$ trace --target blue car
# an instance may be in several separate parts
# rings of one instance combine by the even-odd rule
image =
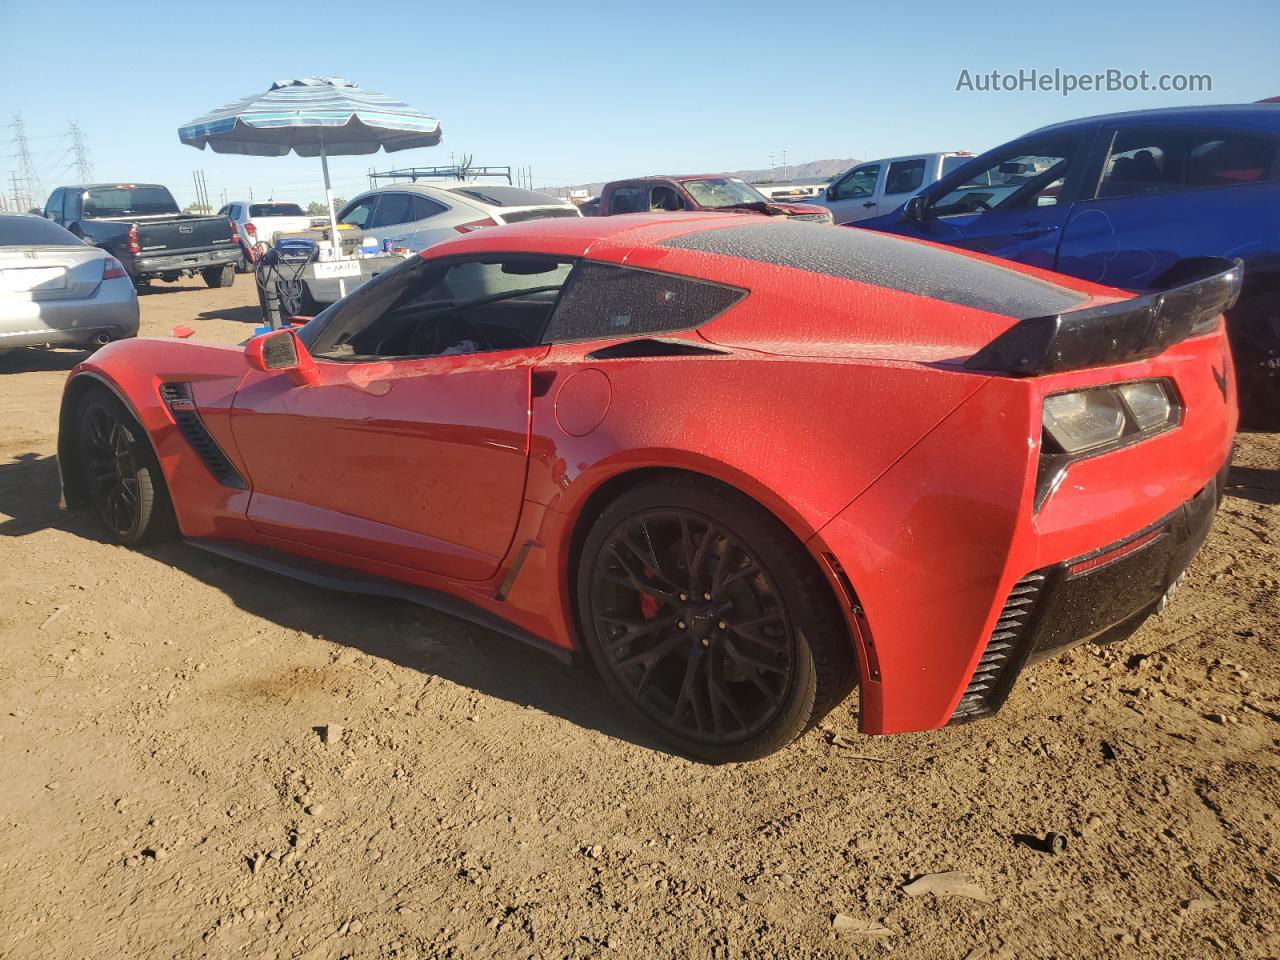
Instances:
[[[1093,117],[1045,127],[983,154],[951,172],[895,212],[859,222],[858,226],[961,247],[1129,290],[1159,290],[1199,271],[1200,257],[1242,258],[1246,265],[1244,289],[1228,320],[1244,426],[1280,430],[1280,103],[1159,109]]]

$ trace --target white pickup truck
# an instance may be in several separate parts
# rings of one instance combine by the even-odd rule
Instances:
[[[844,224],[887,213],[901,206],[911,197],[973,157],[970,152],[956,151],[894,157],[861,163],[835,178],[822,194],[805,198],[804,202],[825,207],[831,211],[836,224]]]
[[[230,218],[236,225],[241,251],[241,260],[237,266],[238,272],[246,272],[252,259],[248,251],[258,242],[271,243],[273,235],[278,232],[289,232],[304,231],[310,228],[314,221],[327,223],[327,218],[311,218],[297,203],[255,202],[241,200],[228,202],[218,213]]]

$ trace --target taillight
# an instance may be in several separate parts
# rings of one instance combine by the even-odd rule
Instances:
[[[496,221],[491,218],[486,218],[479,220],[470,222],[455,226],[455,230],[460,233],[467,233],[488,227],[499,225]]]
[[[127,243],[128,251],[133,254],[137,254],[141,252],[137,227],[136,225],[130,225],[127,235]]]
[[[230,232],[229,237],[234,241],[238,241],[239,236],[236,222],[232,219],[228,219],[229,228]]]
[[[103,263],[103,269],[102,280],[106,280],[127,277],[127,273],[121,263],[116,258],[109,256],[105,256]]]
[[[250,222],[246,222],[244,226],[244,232],[251,238],[256,238],[256,227],[254,223]]]

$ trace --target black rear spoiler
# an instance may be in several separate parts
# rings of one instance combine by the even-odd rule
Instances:
[[[1197,277],[1174,288],[1107,305],[1024,319],[971,356],[964,364],[965,368],[1019,376],[1031,376],[1120,363],[1154,357],[1174,344],[1211,329],[1221,313],[1236,303],[1243,279],[1244,265],[1241,259],[1206,258],[1198,263]]]

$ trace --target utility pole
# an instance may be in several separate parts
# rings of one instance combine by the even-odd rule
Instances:
[[[783,179],[784,183],[788,178],[787,155],[785,148],[782,152]]]
[[[14,156],[17,160],[21,178],[10,177],[13,181],[15,205],[21,212],[33,207],[36,197],[43,193],[37,176],[27,140],[24,121],[20,113],[16,113],[10,126],[13,131],[12,139],[16,149]],[[19,178],[24,185],[20,194],[17,183]]]
[[[72,121],[69,125],[69,136],[71,137],[73,154],[78,177],[81,183],[90,183],[93,179],[92,171],[88,152],[83,133],[77,121]]]

